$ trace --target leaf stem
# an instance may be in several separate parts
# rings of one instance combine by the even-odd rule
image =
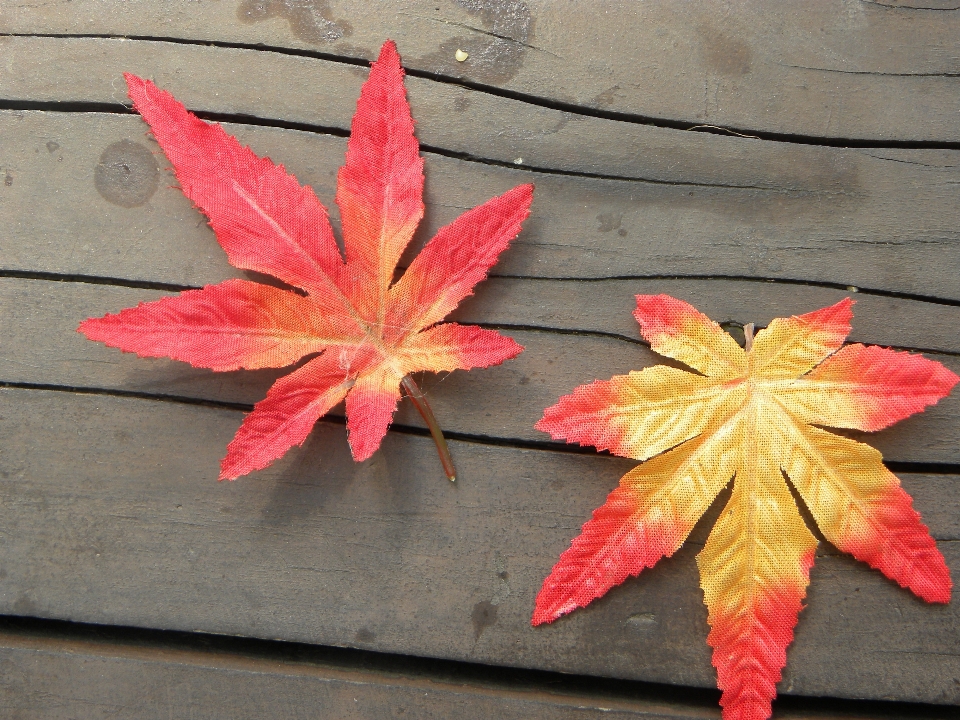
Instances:
[[[425,396],[411,376],[407,375],[402,379],[401,384],[406,394],[410,399],[425,421],[435,442],[440,460],[446,475],[451,482],[456,482],[456,473],[447,443],[443,435],[440,427],[429,405]]]
[[[746,323],[743,327],[745,341],[744,346],[745,351],[749,353],[752,349],[754,338],[755,323]]]

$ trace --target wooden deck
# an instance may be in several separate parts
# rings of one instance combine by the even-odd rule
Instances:
[[[695,561],[717,507],[676,556],[552,627],[529,625],[535,592],[560,553],[632,461],[556,450],[532,427],[545,407],[580,383],[656,363],[630,314],[635,293],[668,293],[689,301],[737,334],[744,324],[812,310],[855,293],[854,340],[921,351],[960,373],[960,2],[946,0],[705,3],[517,0],[258,0],[3,0],[0,6],[0,614],[0,717],[21,718],[718,718],[719,712]],[[366,64],[387,37],[398,43],[426,165],[428,210],[419,242],[460,212],[523,181],[537,184],[532,216],[489,280],[455,317],[504,329],[528,350],[501,367],[423,380],[458,465],[458,484],[447,483],[418,414],[403,405],[381,451],[362,465],[351,461],[341,420],[322,421],[306,444],[267,470],[231,483],[216,483],[218,461],[241,419],[278,373],[213,374],[173,362],[138,359],[87,341],[74,331],[81,319],[238,275],[201,216],[176,188],[142,120],[129,112],[121,72],[147,76],[313,187],[337,221],[333,186]],[[931,607],[822,542],[774,717],[953,717],[960,702],[960,603]],[[902,478],[960,584],[960,394],[869,439]]]

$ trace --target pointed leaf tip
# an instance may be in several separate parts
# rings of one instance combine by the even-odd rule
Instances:
[[[122,72],[123,76],[128,87],[128,90],[131,86],[138,85],[143,85],[146,81],[142,78],[133,73],[129,72]]]
[[[393,40],[387,40],[382,45],[377,58],[371,62],[371,73],[364,85],[370,84],[391,87],[400,86],[404,97],[406,93],[403,85],[405,74],[396,45]]]
[[[98,318],[87,318],[80,322],[80,323],[76,329],[76,333],[77,332],[84,335],[89,339],[93,339],[90,335],[93,329],[93,322]]]
[[[878,431],[925,409],[948,395],[960,378],[940,363],[917,354],[880,347],[851,344],[842,348],[802,378],[792,393],[784,393],[783,401],[789,410],[811,424],[871,431]]]
[[[387,39],[381,46],[377,61],[377,62],[381,61],[392,62],[398,66],[401,66],[400,58],[396,44],[392,39]]]
[[[575,604],[567,608],[555,609],[545,606],[541,606],[539,598],[531,619],[531,625],[535,627],[540,625],[549,624],[555,621],[564,615],[567,614],[578,608]]]
[[[852,330],[851,322],[853,317],[852,307],[855,301],[848,297],[834,304],[796,317],[805,327],[808,333],[823,333],[832,338],[828,342],[842,343]]]
[[[743,376],[747,369],[746,355],[733,338],[716,323],[685,301],[666,295],[637,295],[634,316],[641,327],[641,333],[654,351],[677,360],[710,377],[731,379]]]
[[[151,95],[177,102],[170,93],[157,87],[151,80],[144,78],[128,72],[124,72],[123,76],[127,85],[128,95],[134,105],[134,109],[138,112],[142,114],[141,106],[148,98]]]
[[[371,373],[359,377],[347,396],[345,408],[347,419],[348,440],[354,460],[360,462],[367,460],[378,450],[390,424],[400,398],[400,386],[401,378],[397,377],[387,369],[379,369]]]
[[[798,316],[812,323],[842,326],[844,325],[849,326],[853,316],[853,312],[852,308],[855,302],[852,298],[847,297],[832,305]]]
[[[398,282],[389,289],[391,304],[388,325],[404,329],[411,327],[426,328],[447,316],[466,297],[472,294],[475,286],[487,277],[487,273],[520,232],[522,224],[529,215],[533,186],[528,184],[518,186],[462,214],[451,223],[441,228],[414,259]]]

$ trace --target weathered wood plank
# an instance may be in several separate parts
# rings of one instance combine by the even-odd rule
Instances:
[[[279,657],[242,654],[219,648],[207,650],[177,645],[151,646],[111,640],[66,638],[8,631],[0,634],[0,702],[9,720],[46,720],[74,718],[169,718],[201,717],[228,720],[325,717],[379,720],[389,717],[427,720],[459,717],[509,719],[585,720],[589,718],[644,718],[648,720],[700,720],[720,717],[718,708],[630,689],[616,693],[584,689],[582,680],[574,690],[568,682],[541,675],[538,682],[500,684],[460,675],[440,677],[411,672],[409,665],[397,673],[395,663],[386,669],[338,662],[327,652],[317,657]],[[933,720],[947,717],[948,708],[849,704],[841,706],[787,698],[775,703],[775,716],[780,719],[812,720],[816,718]]]
[[[810,162],[818,162],[822,153],[833,153],[849,187],[843,191],[817,192],[676,185],[552,175],[427,155],[427,215],[419,236],[421,242],[464,210],[521,182],[537,182],[533,213],[519,239],[496,267],[499,274],[545,277],[603,277],[633,275],[716,275],[798,279],[960,299],[960,284],[953,269],[960,264],[960,151],[900,151],[894,159],[875,157],[876,151],[817,149]],[[110,276],[199,286],[235,274],[200,215],[159,169],[167,164],[149,153],[157,147],[145,137],[146,126],[135,116],[7,111],[0,114],[4,142],[0,164],[7,180],[0,187],[0,268]],[[255,150],[285,164],[304,183],[310,184],[333,212],[335,173],[343,158],[344,139],[289,130],[234,125],[229,128]],[[97,188],[97,169],[102,157],[108,167],[129,169],[122,182],[104,170]]]
[[[0,31],[10,33],[101,34],[234,42],[307,49],[353,58],[372,58],[385,38],[394,37],[408,67],[589,108],[685,122],[800,135],[875,139],[957,141],[960,137],[957,39],[960,35],[960,13],[952,6],[897,7],[894,3],[856,3],[837,0],[812,3],[801,12],[786,3],[705,3],[694,8],[667,2],[621,2],[575,5],[538,0],[507,2],[495,0],[396,0],[379,3],[374,13],[367,3],[313,0],[295,5],[284,0],[232,3],[89,2],[45,3],[11,0],[0,17]],[[454,59],[457,48],[471,55],[462,64]]]
[[[81,320],[161,297],[162,292],[89,284],[0,278],[0,327],[4,328],[0,366],[0,381],[97,388],[251,404],[263,398],[269,385],[284,371],[213,373],[173,361],[142,359],[89,341],[74,331]],[[444,376],[428,375],[421,381],[445,430],[504,439],[549,440],[533,427],[545,408],[580,384],[664,362],[645,346],[614,338],[511,329],[508,333],[527,348],[521,356],[498,367]],[[621,315],[618,321],[630,336],[640,337],[629,310],[634,300],[627,283],[574,283],[575,297],[566,282],[495,279],[457,314],[458,321],[543,326],[543,315],[566,314],[565,323],[583,321],[588,329],[603,330],[603,314]],[[778,314],[807,312],[835,301],[843,295],[833,290],[737,282],[630,281],[631,290],[672,293],[727,319],[722,307],[740,317],[756,317],[765,322]],[[924,330],[956,348],[960,331],[960,308],[862,295],[852,340],[903,346],[905,338],[923,339]],[[948,398],[933,408],[880,433],[858,435],[894,461],[960,463],[960,400]],[[397,422],[423,427],[422,417],[406,403],[401,403]],[[929,355],[960,373],[958,355]],[[571,317],[569,308],[584,308]],[[794,288],[805,291],[792,298]]]
[[[456,487],[435,477],[430,439],[389,435],[383,452],[360,466],[351,462],[341,428],[321,423],[309,442],[269,470],[234,483],[216,484],[212,470],[237,421],[238,412],[138,400],[7,389],[0,391],[0,503],[4,507],[0,583],[0,612],[92,622],[236,634],[709,687],[714,684],[694,557],[709,525],[698,526],[688,547],[643,577],[625,584],[594,605],[544,629],[527,624],[539,582],[581,524],[632,463],[615,458],[583,457],[455,442],[460,471]],[[814,569],[809,604],[801,617],[782,688],[789,693],[959,703],[958,605],[928,607],[865,567],[824,547]],[[960,580],[960,478],[906,474],[903,480]]]
[[[715,185],[823,195],[850,192],[853,179],[842,151],[814,146],[690,132],[574,114],[423,78],[407,77],[406,84],[422,144],[475,157],[531,167],[665,182]],[[3,99],[13,101],[96,103],[129,106],[121,73],[129,71],[151,78],[194,110],[292,122],[347,131],[367,69],[327,60],[284,55],[269,51],[95,38],[0,37],[0,50],[11,59],[4,74]],[[934,164],[941,153],[926,153]]]
[[[198,717],[228,720],[262,720],[266,718],[341,718],[379,720],[396,717],[412,719],[469,717],[526,720],[586,720],[594,718],[665,720],[690,720],[719,717],[719,712],[693,705],[598,695],[578,695],[558,689],[501,687],[332,666],[196,650],[144,647],[128,644],[34,637],[0,633],[0,703],[8,720],[99,719],[122,717],[129,720]],[[807,713],[794,711],[787,717],[810,717]]]

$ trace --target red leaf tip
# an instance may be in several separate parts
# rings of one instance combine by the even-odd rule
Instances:
[[[558,597],[559,588],[555,585],[548,587],[546,580],[536,599],[534,612],[531,619],[531,625],[535,627],[540,625],[549,624],[583,606],[573,599]]]
[[[378,60],[397,58],[396,59],[399,65],[399,55],[395,41],[391,39],[387,39],[381,46]]]
[[[82,320],[76,329],[77,332],[89,337],[88,331],[91,323],[95,318],[89,318]]]
[[[147,91],[161,92],[152,81],[138,76],[129,72],[124,72],[123,76],[126,82],[128,89],[128,96],[133,101],[135,106]]]
[[[82,321],[77,328],[77,332],[82,334],[91,341],[100,342],[110,345],[110,324],[116,320],[118,314],[108,313],[101,317],[91,317]],[[112,346],[117,347],[116,342]]]
[[[853,314],[852,307],[855,301],[848,297],[832,305],[799,316],[800,319],[809,324],[826,328],[827,327],[834,329],[838,334],[843,332],[843,337],[850,333]]]
[[[546,624],[549,624],[561,617],[563,613],[550,612],[549,610],[539,608],[536,608],[531,620],[531,625],[535,627]],[[572,612],[575,608],[571,608]]]
[[[661,334],[674,335],[681,329],[683,317],[702,315],[693,306],[686,302],[665,294],[653,295],[637,294],[636,299],[636,308],[633,314],[640,326],[643,335],[648,341]]]
[[[400,73],[401,77],[405,74],[402,67],[400,57],[395,42],[388,39],[382,45],[377,59],[370,64],[374,68],[380,67],[385,70],[392,70]]]

